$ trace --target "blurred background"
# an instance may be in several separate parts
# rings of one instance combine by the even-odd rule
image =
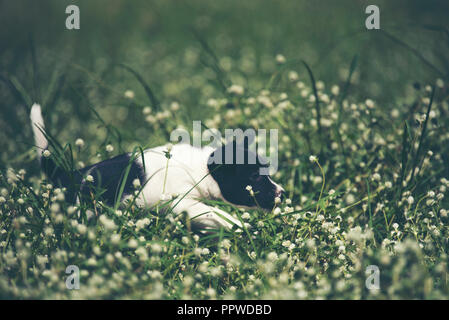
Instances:
[[[8,166],[33,168],[32,137],[28,114],[32,102],[42,102],[49,131],[66,144],[81,136],[89,145],[91,154],[112,140],[128,152],[133,144],[152,146],[165,142],[167,136],[146,125],[141,113],[145,106],[162,110],[176,100],[181,107],[174,121],[200,120],[210,116],[204,108],[207,99],[225,97],[212,64],[216,61],[230,83],[237,83],[252,91],[263,89],[276,69],[275,55],[283,54],[304,81],[309,81],[303,66],[296,62],[303,60],[309,64],[316,78],[328,84],[343,84],[348,76],[351,63],[357,61],[350,95],[359,99],[371,98],[387,110],[405,103],[415,86],[433,83],[437,78],[449,79],[449,35],[448,22],[449,4],[448,0],[358,1],[353,0],[285,1],[228,0],[224,1],[184,1],[162,0],[139,1],[111,0],[27,0],[0,0],[0,169]],[[79,5],[81,15],[81,29],[70,31],[65,28],[65,7],[71,4]],[[375,3],[380,9],[381,31],[365,29],[365,7]],[[121,64],[137,72],[160,103],[158,108],[132,71]]]

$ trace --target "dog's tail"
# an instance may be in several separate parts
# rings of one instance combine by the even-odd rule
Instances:
[[[34,136],[34,139],[37,150],[38,159],[41,164],[42,162],[42,158],[44,151],[48,150],[48,140],[44,134],[45,126],[41,111],[41,107],[38,103],[34,103],[31,109],[30,117],[31,121],[32,128]]]
[[[58,166],[52,158],[50,153],[48,149],[49,145],[46,135],[44,134],[45,130],[45,126],[41,111],[41,107],[38,103],[34,103],[31,109],[30,116],[34,139],[37,150],[37,155],[42,169],[49,179],[54,183],[59,186],[64,187],[68,187],[70,181],[69,176],[65,170]]]

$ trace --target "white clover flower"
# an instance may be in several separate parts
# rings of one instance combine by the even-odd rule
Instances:
[[[83,235],[87,232],[87,226],[83,224],[78,224],[77,227],[78,232]]]
[[[206,104],[210,107],[216,108],[219,107],[219,104],[217,100],[212,98],[208,99],[208,100]]]
[[[243,218],[241,219],[246,219],[244,220],[250,219],[251,216],[250,215],[248,212],[244,212],[241,217]]]
[[[203,249],[196,247],[198,248],[195,248],[193,252],[195,256],[199,256],[197,257],[201,256],[202,250]]]
[[[94,181],[94,179],[92,175],[87,175],[85,179],[87,182],[93,183]]]
[[[50,207],[50,211],[53,213],[58,213],[60,210],[60,205],[57,203],[53,203]]]
[[[408,204],[410,204],[410,205],[414,203],[414,198],[411,196],[410,195],[407,199]]]
[[[216,296],[216,290],[212,288],[209,287],[206,291],[206,293],[210,298],[211,296],[211,298]]]
[[[108,144],[105,148],[108,153],[110,153],[114,151],[114,147],[110,144]]]
[[[370,99],[366,99],[365,104],[369,109],[370,107],[370,109],[374,107],[374,101]]]
[[[249,97],[246,101],[247,104],[249,105],[253,105],[257,102],[256,98],[252,97]]]
[[[339,94],[340,90],[339,86],[338,85],[334,85],[333,87],[332,85],[331,91],[333,95],[337,96]]]
[[[45,228],[44,231],[45,235],[50,236],[51,234],[52,236],[54,232],[53,228],[49,227]]]
[[[277,63],[282,64],[284,64],[286,61],[285,55],[284,57],[282,54],[277,54],[275,58]]]
[[[104,214],[99,217],[100,224],[101,223],[103,225],[106,230],[113,230],[117,227],[116,226],[113,220],[110,219],[105,215]]]
[[[135,251],[135,252],[139,257],[140,261],[143,261],[147,260],[148,256],[147,250],[143,247],[138,247]]]
[[[82,148],[84,147],[85,143],[83,139],[79,138],[77,140],[76,138],[75,144],[77,147]]]
[[[299,77],[297,72],[295,71],[290,71],[288,74],[288,79],[293,82],[298,80]]]
[[[147,106],[142,109],[142,113],[147,116],[152,112],[152,111],[151,107]]]
[[[131,90],[126,90],[124,93],[124,97],[130,99],[134,99],[135,95],[135,93]]]
[[[183,283],[186,287],[190,287],[194,282],[194,278],[190,276],[185,276],[187,277],[184,277],[182,281],[183,281]]]
[[[151,124],[155,124],[157,121],[157,119],[152,115],[147,115],[145,119],[145,121]]]
[[[289,240],[285,240],[282,242],[282,246],[287,247],[287,248],[291,245],[291,241]]]
[[[139,179],[134,179],[133,182],[133,187],[136,189],[140,187],[141,186],[140,181]]]
[[[326,94],[321,94],[319,98],[320,98],[320,100],[326,104],[328,104],[330,101],[330,99],[328,95]]]
[[[114,261],[114,256],[112,254],[108,253],[106,256],[106,261],[110,264],[112,264]]]
[[[273,103],[270,98],[266,96],[261,95],[257,97],[257,101],[261,104],[268,108],[273,108]]]
[[[391,114],[392,118],[398,118],[400,114],[399,110],[397,109],[393,109],[390,114]]]
[[[270,252],[267,256],[267,258],[268,260],[273,262],[277,260],[278,258],[278,256],[276,252]]]
[[[240,96],[244,94],[244,88],[242,86],[234,84],[235,85],[231,85],[227,90],[228,93],[234,94]]]
[[[281,198],[279,197],[275,197],[275,198],[274,200],[275,204],[280,204],[281,202]]]
[[[63,202],[65,200],[65,196],[63,192],[61,192],[56,195],[56,200],[61,201],[59,202]]]
[[[223,239],[221,243],[221,246],[226,249],[229,249],[231,247],[231,243],[230,240],[226,239]]]
[[[273,211],[273,213],[275,216],[280,215],[282,211],[281,210],[279,207],[276,207]]]
[[[136,229],[139,230],[144,228],[150,224],[150,222],[149,218],[145,218],[138,220],[135,225],[136,225]]]
[[[175,112],[179,110],[180,106],[178,102],[172,102],[170,106],[170,110]]]
[[[318,158],[316,156],[312,155],[310,156],[309,157],[309,161],[312,162],[317,162],[318,160]]]
[[[171,152],[173,148],[173,144],[169,143],[165,145],[166,148],[166,150],[169,154]]]
[[[162,248],[163,249],[161,245],[157,243],[153,243],[151,246],[151,250],[155,253],[159,253],[162,252]]]
[[[134,239],[130,239],[128,242],[128,246],[131,248],[137,248],[138,244],[138,242]]]
[[[46,150],[42,153],[43,157],[48,158],[51,156],[51,152],[48,150]]]

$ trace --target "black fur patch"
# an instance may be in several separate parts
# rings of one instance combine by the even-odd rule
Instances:
[[[261,175],[259,169],[263,167],[267,166],[267,162],[246,147],[248,145],[238,145],[234,141],[232,146],[233,154],[233,163],[225,163],[225,154],[228,150],[225,145],[215,150],[209,157],[208,168],[211,175],[219,186],[222,194],[225,199],[230,202],[237,205],[252,206],[257,206],[270,210],[274,207],[274,200],[277,195],[277,188],[272,182],[267,175]],[[244,155],[244,159],[243,163],[238,164],[236,156],[241,151]],[[254,193],[254,197],[250,195],[250,192],[246,189],[247,185],[251,186]],[[221,159],[221,163],[212,163],[213,159]],[[256,159],[254,164],[248,159]]]
[[[78,194],[83,199],[91,199],[92,195],[96,195],[101,194],[100,199],[110,206],[114,205],[116,200],[121,201],[124,196],[132,194],[134,189],[133,182],[137,178],[142,186],[145,181],[145,176],[143,168],[135,161],[131,161],[130,154],[123,154],[73,172],[67,172],[56,166],[51,159],[46,159],[42,162],[42,166],[52,182],[57,186],[67,188],[66,199],[74,203]],[[129,166],[129,171],[125,181],[123,193],[121,199],[115,199],[118,197],[122,183]],[[91,175],[95,180],[92,182],[84,181],[87,175]]]

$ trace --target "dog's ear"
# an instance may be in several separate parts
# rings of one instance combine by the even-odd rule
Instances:
[[[210,173],[215,177],[219,176],[224,177],[235,173],[235,166],[231,165],[234,164],[236,159],[237,144],[235,140],[233,140],[219,147],[213,152],[210,155],[208,159],[208,168]]]
[[[222,181],[226,179],[228,177],[234,176],[236,172],[236,166],[235,166],[231,164],[225,164],[225,160],[221,161],[218,162],[218,163],[209,160],[216,156],[214,154],[216,151],[210,155],[208,164],[208,169],[211,175],[217,180],[219,180],[218,179]]]

